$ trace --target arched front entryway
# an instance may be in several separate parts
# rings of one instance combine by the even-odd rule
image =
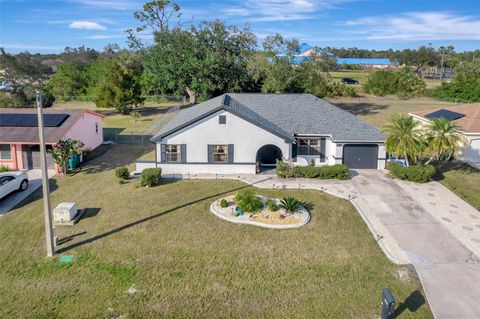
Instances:
[[[278,147],[274,145],[270,144],[262,146],[258,150],[256,156],[256,162],[264,166],[273,166],[276,164],[276,160],[281,160],[283,155],[281,149]]]

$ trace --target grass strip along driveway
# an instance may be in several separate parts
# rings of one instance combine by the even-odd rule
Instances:
[[[389,287],[402,305],[400,318],[432,318],[429,308],[424,302],[422,289],[416,276],[406,267],[391,264],[382,253],[360,217],[348,201],[315,191],[299,190],[253,190],[270,197],[294,196],[313,205],[311,222],[302,228],[293,230],[275,230],[229,223],[218,218],[209,212],[209,205],[216,199],[249,187],[241,182],[231,181],[200,180],[164,181],[162,185],[152,188],[139,188],[137,179],[121,185],[116,180],[113,170],[116,166],[129,165],[143,150],[116,145],[74,176],[57,176],[52,181],[52,205],[65,201],[75,201],[79,207],[88,209],[85,217],[74,227],[57,227],[57,233],[62,243],[58,248],[62,255],[74,255],[73,263],[60,263],[58,257],[48,260],[45,256],[41,191],[36,191],[28,201],[0,220],[0,257],[0,317],[63,318],[90,318],[123,316],[127,318],[190,317],[305,317],[328,318],[375,318],[379,316],[381,288]],[[415,314],[409,311],[410,304],[415,304]]]

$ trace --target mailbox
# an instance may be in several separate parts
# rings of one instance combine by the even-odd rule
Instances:
[[[389,289],[385,288],[383,288],[382,293],[382,302],[381,319],[388,319],[392,318],[392,314],[394,313],[396,303],[394,298],[393,295]]]

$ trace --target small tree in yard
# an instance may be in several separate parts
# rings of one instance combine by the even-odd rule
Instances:
[[[428,127],[428,131],[426,132],[427,150],[431,155],[430,159],[428,160],[426,164],[430,163],[433,159],[442,160],[449,160],[453,156],[457,155],[461,146],[466,141],[462,134],[458,132],[459,127],[444,118],[433,119],[432,124]]]
[[[414,164],[418,157],[423,152],[424,144],[421,135],[421,131],[416,121],[412,117],[404,115],[397,114],[383,127],[382,131],[387,133],[388,135],[385,141],[386,150],[390,154],[394,154],[399,157],[404,158],[408,167],[410,159]]]
[[[59,166],[60,172],[64,174],[68,172],[68,163],[70,159],[74,154],[78,154],[84,145],[84,143],[78,140],[69,138],[64,140],[60,140],[52,149],[48,150],[56,164]]]
[[[113,62],[108,71],[105,81],[100,87],[97,95],[96,102],[97,107],[102,108],[114,108],[123,113],[124,114],[128,114],[133,108],[143,104],[144,100],[141,95],[142,91],[140,80],[143,68],[141,63],[135,57],[123,56]]]

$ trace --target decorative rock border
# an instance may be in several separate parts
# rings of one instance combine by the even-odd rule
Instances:
[[[233,196],[229,196],[227,197],[221,198],[213,202],[210,207],[210,211],[216,216],[226,221],[238,224],[248,224],[266,228],[275,229],[292,229],[302,227],[310,221],[311,217],[310,213],[305,207],[301,206],[298,212],[294,213],[293,215],[301,216],[302,221],[298,224],[268,224],[260,222],[250,220],[250,217],[246,216],[241,216],[237,217],[228,215],[222,212],[229,208],[221,208],[219,202],[224,199],[231,201],[233,200]],[[266,196],[257,195],[262,201],[265,204],[268,199]],[[272,198],[271,199],[277,202],[280,200]]]

